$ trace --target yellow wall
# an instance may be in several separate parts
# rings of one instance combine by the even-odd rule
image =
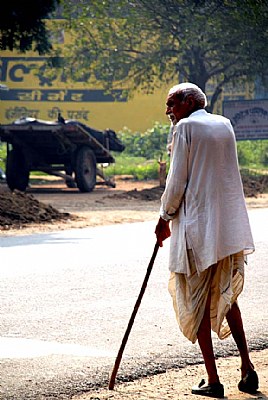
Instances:
[[[65,119],[75,119],[97,129],[111,128],[117,131],[126,126],[133,131],[144,131],[152,126],[155,121],[168,122],[165,113],[165,103],[168,87],[156,91],[153,95],[137,94],[131,99],[124,101],[115,101],[111,97],[107,102],[102,98],[97,99],[97,95],[104,95],[103,91],[95,92],[90,91],[100,89],[80,82],[74,83],[64,82],[60,77],[54,78],[50,81],[42,75],[37,76],[39,68],[44,65],[45,59],[31,53],[19,54],[13,52],[1,51],[0,82],[8,86],[9,91],[0,91],[0,123],[10,123],[22,116],[26,116],[46,120],[56,120],[59,111]],[[89,102],[87,96],[91,96]]]

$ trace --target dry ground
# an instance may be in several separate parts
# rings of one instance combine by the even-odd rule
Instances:
[[[144,221],[144,220],[158,219],[159,201],[163,189],[158,186],[158,181],[137,182],[126,179],[121,179],[116,182],[116,188],[110,188],[106,186],[97,186],[92,193],[81,193],[76,189],[67,188],[62,181],[54,180],[50,180],[43,179],[41,183],[32,181],[31,186],[24,195],[18,191],[12,194],[4,184],[0,185],[0,215],[1,235],[26,234],[37,232],[41,232],[75,228],[91,227],[101,225]],[[13,216],[19,218],[8,221],[12,206],[14,207]],[[28,222],[24,217],[28,217]]]
[[[170,370],[165,373],[145,378],[131,382],[116,384],[113,391],[106,389],[102,389],[82,395],[73,397],[72,400],[184,400],[199,400],[206,399],[206,397],[191,394],[191,386],[199,383],[202,377],[206,379],[205,366],[201,364],[175,370]],[[225,390],[225,400],[268,400],[268,350],[264,350],[259,352],[255,352],[250,355],[258,373],[260,384],[259,391],[254,395],[243,393],[238,390],[237,384],[240,379],[239,362],[238,357],[221,358],[217,361],[217,365],[220,378]]]

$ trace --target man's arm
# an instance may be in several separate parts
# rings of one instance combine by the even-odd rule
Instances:
[[[170,167],[167,178],[165,190],[161,198],[161,203],[160,216],[165,220],[173,219],[176,216],[186,189],[188,180],[188,163],[189,149],[185,135],[185,131],[188,125],[184,123],[176,126],[176,130],[173,136],[173,148],[172,150]]]

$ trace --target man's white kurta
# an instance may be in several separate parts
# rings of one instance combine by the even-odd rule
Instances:
[[[198,273],[206,269],[220,260],[230,255],[242,251],[246,254],[254,251],[254,245],[248,218],[237,158],[235,137],[233,129],[229,120],[221,116],[208,113],[202,109],[181,120],[174,129],[170,169],[167,178],[165,190],[161,199],[161,216],[165,219],[172,219],[172,233],[170,241],[170,252],[169,267],[172,272],[189,274],[189,268],[187,254],[187,248],[192,249]]]

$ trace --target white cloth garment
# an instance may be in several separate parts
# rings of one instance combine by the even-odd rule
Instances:
[[[192,250],[198,275],[210,266],[230,255],[243,251],[245,255],[254,251],[254,245],[248,218],[241,179],[238,164],[234,131],[229,120],[221,116],[208,113],[202,109],[179,121],[174,130],[172,148],[170,169],[167,178],[166,187],[161,199],[160,216],[165,219],[172,219],[172,233],[170,241],[170,248],[169,267],[170,271],[190,275],[190,269],[187,254],[187,248]]]
[[[169,291],[171,295],[176,316],[180,329],[186,338],[188,338],[193,344],[197,339],[197,333],[201,322],[203,318],[208,295],[211,294],[210,311],[211,327],[221,340],[229,336],[231,332],[226,317],[227,313],[242,291],[244,283],[244,257],[242,252],[229,256],[197,275],[196,269],[192,251],[188,250],[189,263],[191,272],[190,276],[183,274],[171,272],[169,283]]]

